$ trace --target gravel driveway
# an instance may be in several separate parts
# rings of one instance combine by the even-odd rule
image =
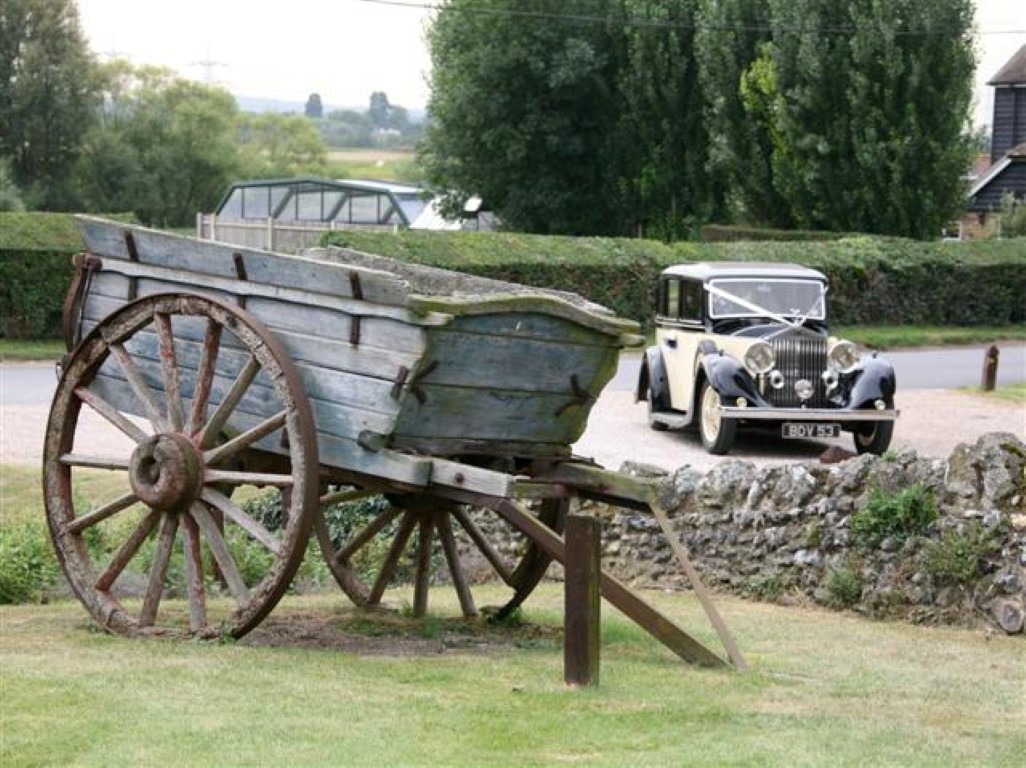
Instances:
[[[912,447],[923,456],[946,458],[957,443],[974,441],[982,434],[999,431],[1011,432],[1026,440],[1026,407],[956,391],[921,390],[899,392],[897,406],[901,410],[892,448]],[[644,404],[634,404],[631,392],[608,389],[598,400],[590,416],[588,429],[574,448],[576,454],[592,458],[607,468],[618,469],[625,460],[638,461],[672,470],[687,464],[705,471],[724,459],[706,454],[695,432],[655,432],[648,428]],[[40,465],[48,410],[48,405],[7,405],[0,411],[0,464]],[[852,451],[851,436],[847,434],[835,441],[785,441],[767,434],[747,435],[742,431],[730,457],[749,460],[759,466],[815,460],[830,443]],[[85,407],[75,449],[77,453],[127,455],[131,449],[127,439]]]

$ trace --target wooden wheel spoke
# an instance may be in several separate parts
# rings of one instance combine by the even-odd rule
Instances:
[[[85,468],[113,470],[122,470],[127,471],[131,461],[127,458],[100,457],[69,453],[63,454],[60,458],[60,462],[66,466]]]
[[[121,413],[112,405],[84,387],[79,387],[74,390],[76,397],[134,441],[138,443],[147,439],[148,435],[133,422]]]
[[[379,603],[390,580],[411,534],[416,526],[417,520],[415,515],[411,513],[406,513],[400,525],[395,537],[383,562],[382,567],[368,597],[368,603],[373,605]]]
[[[495,571],[506,584],[511,584],[514,572],[493,547],[480,529],[463,509],[456,509],[453,514],[457,520],[492,566]]]
[[[287,411],[283,411],[267,419],[251,429],[237,436],[231,440],[204,453],[204,460],[208,467],[233,455],[284,426],[288,415]]]
[[[154,317],[159,343],[159,353],[162,366],[167,409],[167,419],[174,430],[182,430],[185,420],[184,416],[178,365],[173,333],[170,316],[164,313],[156,313]]]
[[[114,343],[109,346],[111,352],[121,368],[131,389],[143,407],[151,424],[156,431],[161,432],[167,431],[168,425],[163,415],[162,410],[154,394],[122,343]]]
[[[78,534],[85,529],[94,525],[129,507],[138,501],[138,497],[134,493],[129,492],[86,514],[68,523],[64,529],[67,534]]]
[[[212,445],[224,428],[233,412],[260,371],[260,363],[252,354],[246,364],[241,371],[222,401],[218,405],[214,413],[203,427],[199,441],[200,446],[205,448]]]
[[[467,579],[459,559],[458,552],[449,514],[443,514],[438,517],[437,524],[439,536],[452,580],[464,616],[469,618],[476,615],[477,611]]]
[[[432,544],[433,540],[434,522],[431,514],[422,514],[419,523],[419,529],[416,566],[413,612],[415,616],[422,616],[426,614],[430,581]]]
[[[289,474],[266,473],[226,470],[205,469],[203,481],[207,484],[227,484],[235,486],[246,485],[286,487],[293,485],[295,479]]]
[[[255,520],[226,496],[212,488],[208,487],[201,492],[201,499],[208,504],[220,511],[253,538],[261,543],[271,552],[277,556],[281,554],[281,542],[261,524]]]
[[[207,407],[212,388],[213,379],[216,369],[216,361],[219,353],[221,330],[221,326],[212,319],[208,318],[201,361],[198,371],[196,384],[189,416],[185,429],[186,434],[192,436],[196,434],[205,420]]]
[[[50,411],[43,457],[43,490],[49,526],[61,569],[76,596],[102,628],[118,634],[147,636],[226,635],[239,638],[254,628],[284,595],[303,558],[319,474],[316,428],[301,372],[267,326],[235,303],[173,288],[128,301],[112,298],[113,312],[98,321],[88,341],[77,346],[65,362]],[[286,504],[281,530],[271,530],[228,494],[244,485],[281,489]],[[97,497],[93,505],[75,503],[79,495],[91,496],[87,468],[124,472],[109,479],[123,482],[119,491]],[[132,440],[128,449],[82,447],[83,430],[91,427],[97,413],[109,438]],[[155,242],[138,240],[120,227],[110,232],[112,248],[122,243],[144,268]],[[144,570],[137,600],[127,599],[129,575]],[[166,604],[173,581],[177,598],[179,564],[183,571],[183,603]],[[97,533],[116,537],[108,555],[91,544]],[[216,609],[209,590],[221,596],[222,589],[234,610]]]
[[[239,605],[247,603],[250,597],[248,589],[224,538],[217,520],[204,506],[195,502],[190,509],[190,513],[206,540],[211,553],[229,589]]]
[[[401,513],[400,508],[390,507],[376,517],[367,525],[342,548],[335,554],[335,562],[342,563],[348,561],[355,553],[369,542]]]
[[[109,590],[123,570],[136,554],[144,541],[150,536],[160,519],[160,513],[152,509],[124,542],[112,558],[105,570],[94,584],[94,588],[102,593]]]
[[[164,589],[167,571],[178,526],[178,518],[176,514],[164,513],[163,522],[158,537],[148,583],[139,619],[140,626],[149,627],[153,625],[156,617],[159,605]]]
[[[198,632],[206,626],[206,601],[201,550],[199,533],[196,521],[188,515],[181,515],[182,536],[185,564],[187,593],[189,608],[190,628],[193,633]]]

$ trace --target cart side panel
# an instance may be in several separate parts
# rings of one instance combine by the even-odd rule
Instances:
[[[430,329],[428,350],[419,375],[404,398],[393,441],[396,446],[428,451],[436,455],[480,454],[537,456],[566,454],[584,430],[592,404],[616,370],[619,349],[618,338],[583,326],[564,318],[536,313],[502,313],[458,316],[449,327]]]
[[[269,328],[298,367],[316,419],[321,464],[355,473],[382,477],[413,485],[424,485],[430,475],[429,463],[369,451],[358,443],[362,433],[391,434],[399,411],[396,382],[422,358],[426,343],[425,329],[390,317],[355,317],[347,312],[264,297],[246,297],[246,309]],[[231,302],[241,301],[238,296],[204,286],[146,278],[131,278],[111,270],[95,273],[82,310],[82,330],[88,332],[133,297],[167,292],[200,293]],[[207,319],[175,317],[173,327],[185,411],[191,407]],[[149,388],[163,401],[164,385],[156,332],[145,329],[134,336],[126,347]],[[122,411],[140,417],[146,412],[131,390],[118,363],[112,359],[105,362],[91,388]],[[209,406],[212,410],[222,401],[247,359],[232,335],[224,332]],[[271,415],[270,383],[259,376],[234,412],[230,427],[234,432],[250,428]],[[289,451],[275,435],[256,443],[255,448],[284,456]]]

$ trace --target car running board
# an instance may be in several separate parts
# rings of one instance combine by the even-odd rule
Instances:
[[[665,426],[669,429],[683,429],[691,423],[691,420],[687,414],[676,412],[677,413],[663,412],[652,412],[650,415],[651,420]]]

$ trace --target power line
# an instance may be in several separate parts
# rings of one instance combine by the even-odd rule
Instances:
[[[449,10],[469,15],[561,21],[582,24],[607,24],[611,20],[607,17],[583,14],[569,14],[546,11],[460,7],[454,8],[435,2],[415,2],[411,0],[349,0],[354,2],[431,11]],[[719,24],[669,21],[662,19],[648,19],[637,17],[632,17],[618,20],[624,27],[657,28],[668,28],[690,30],[710,30],[748,32],[787,32],[801,34],[815,29],[819,33],[854,34],[859,29],[849,26],[826,26],[804,27],[763,24]],[[946,29],[924,29],[920,30],[894,30],[895,36],[950,36],[952,32]],[[1026,34],[1026,29],[1014,30],[989,30],[977,31],[978,35],[1015,35]]]

